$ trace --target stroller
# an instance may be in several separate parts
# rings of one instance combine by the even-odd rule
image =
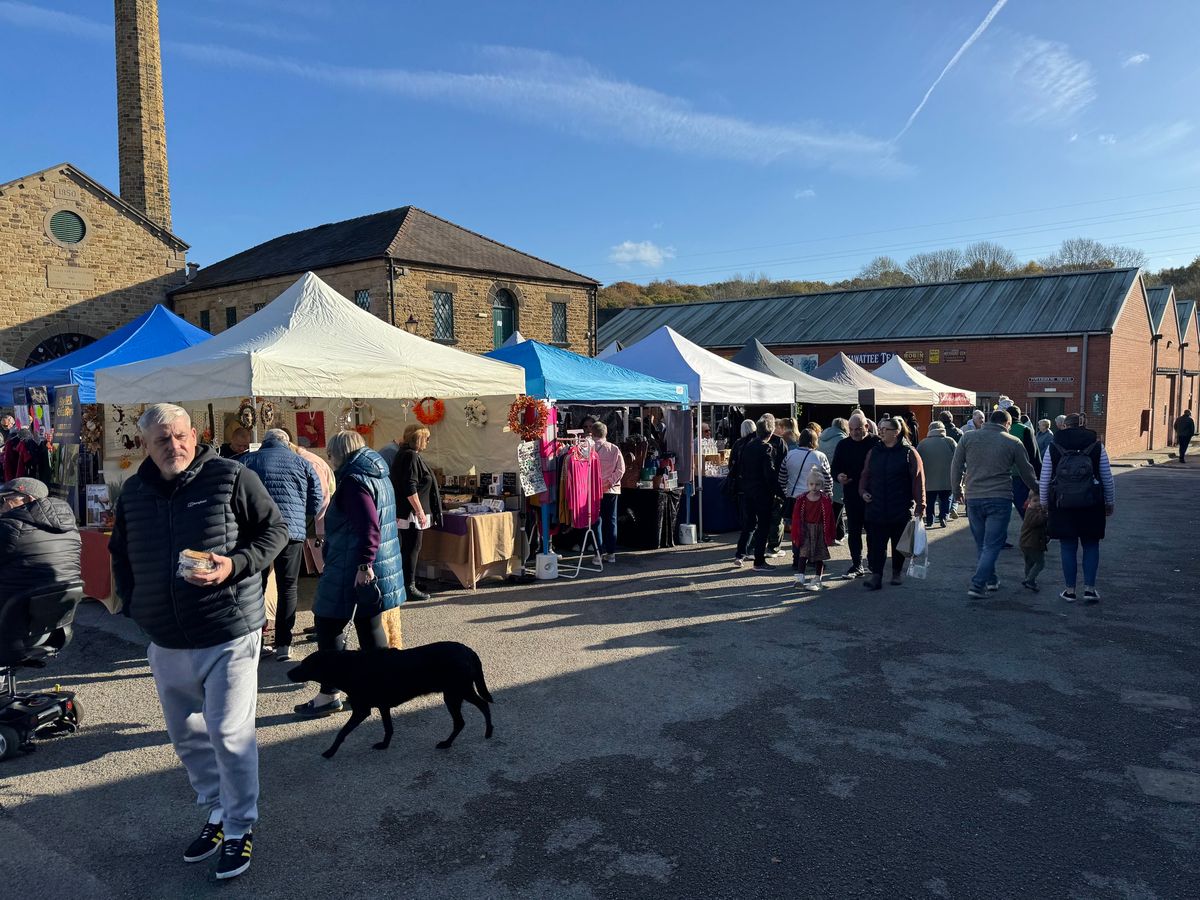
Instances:
[[[20,668],[45,668],[48,658],[55,655],[70,642],[76,609],[83,597],[82,581],[54,585],[8,598],[0,607],[0,760],[12,757],[20,751],[33,749],[32,739],[35,734],[74,733],[82,722],[82,710],[74,693],[56,688],[51,692],[17,693],[15,671]]]

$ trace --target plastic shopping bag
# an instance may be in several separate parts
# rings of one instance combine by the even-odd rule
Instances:
[[[911,557],[908,567],[908,573],[910,577],[918,579],[926,579],[928,575],[929,563],[927,547],[923,555]]]
[[[923,555],[927,553],[928,539],[927,531],[923,522],[919,519],[914,519],[913,544],[912,556],[914,557]]]

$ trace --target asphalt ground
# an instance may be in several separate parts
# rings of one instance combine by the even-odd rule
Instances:
[[[333,762],[320,757],[343,718],[296,722],[291,708],[314,689],[287,683],[284,663],[263,662],[258,717],[263,785],[253,867],[234,882],[215,882],[210,864],[185,865],[180,856],[202,821],[165,734],[141,639],[130,622],[87,604],[72,646],[23,685],[76,689],[87,711],[80,733],[42,741],[35,752],[0,764],[0,896],[81,898],[230,896],[471,898],[714,897],[1194,898],[1200,894],[1200,672],[1197,545],[1200,471],[1173,464],[1117,472],[1118,508],[1103,546],[1099,607],[1063,603],[1055,544],[1037,596],[1021,589],[1018,550],[1001,556],[1001,592],[977,602],[964,596],[975,553],[964,519],[932,532],[931,577],[869,594],[859,582],[837,581],[821,595],[797,592],[786,569],[763,575],[733,568],[728,542],[621,556],[618,565],[578,580],[449,592],[403,610],[407,644],[459,639],[479,650],[494,697],[495,738],[485,741],[479,713],[466,706],[467,727],[449,752],[433,748],[451,726],[439,697],[414,702],[399,712],[391,750],[372,750],[383,728],[375,715],[352,734]],[[832,571],[845,571],[845,550],[838,547]]]

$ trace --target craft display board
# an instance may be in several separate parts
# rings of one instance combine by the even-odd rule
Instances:
[[[547,488],[541,466],[541,462],[536,441],[525,441],[518,444],[517,457],[517,473],[522,495],[526,497],[545,492]]]

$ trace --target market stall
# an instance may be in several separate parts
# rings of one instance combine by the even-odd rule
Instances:
[[[976,402],[976,393],[965,389],[953,387],[940,382],[914,368],[898,355],[894,356],[874,371],[874,375],[903,387],[935,391],[938,396],[937,405],[943,407],[968,407],[974,409]]]
[[[500,348],[486,355],[490,358],[518,365],[525,370],[527,395],[555,404],[581,403],[592,406],[646,404],[687,408],[690,396],[685,384],[665,381],[600,360],[527,339],[521,343]],[[549,552],[550,504],[542,500],[539,505],[544,512],[542,518],[543,552]],[[622,489],[622,505],[630,509],[639,503],[635,491],[655,489],[651,486],[633,486]],[[648,538],[634,535],[632,527],[627,525],[628,534],[623,534],[621,543],[627,546],[646,546]],[[543,496],[547,501],[552,495],[548,492]]]
[[[747,368],[716,355],[689,341],[667,326],[663,326],[630,347],[608,358],[608,362],[665,380],[684,384],[695,408],[694,431],[697,466],[702,466],[708,450],[716,449],[704,443],[701,426],[704,405],[791,404],[795,401],[795,383]],[[700,491],[699,524],[702,534],[704,513],[702,469],[691,479]]]
[[[914,411],[920,430],[924,433],[931,419],[933,405],[938,401],[937,392],[926,388],[905,387],[883,378],[864,369],[840,351],[836,356],[812,371],[812,376],[835,384],[851,388],[858,391],[858,404],[873,420],[886,413],[899,413],[907,409]]]
[[[479,474],[515,472],[518,438],[504,427],[503,411],[524,389],[524,372],[518,367],[466,353],[398,330],[355,305],[309,272],[259,312],[200,345],[142,363],[103,369],[96,376],[97,394],[106,403],[131,404],[171,401],[193,410],[197,423],[206,419],[214,442],[230,424],[261,430],[280,424],[292,430],[298,442],[321,455],[327,436],[342,428],[358,430],[374,448],[400,436],[406,423],[416,419],[430,427],[431,443],[424,457],[436,471],[466,487],[472,477],[471,493],[458,495],[468,515],[501,515],[466,501],[479,491]],[[466,542],[467,535],[447,531],[450,541]],[[509,557],[520,556],[516,544],[506,549]],[[497,491],[492,497],[503,508],[504,500]],[[435,561],[427,552],[421,562]]]

